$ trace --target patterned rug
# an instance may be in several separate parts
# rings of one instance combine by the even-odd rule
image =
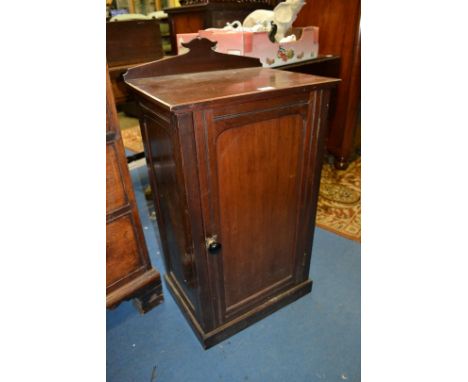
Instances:
[[[135,153],[143,152],[144,150],[138,119],[127,116],[124,112],[119,112],[118,115],[120,126],[123,143],[125,148],[134,152]]]
[[[361,157],[352,162],[346,170],[336,170],[331,164],[325,163],[322,170],[320,189],[316,221],[317,226],[335,233],[346,238],[360,242],[361,238]]]

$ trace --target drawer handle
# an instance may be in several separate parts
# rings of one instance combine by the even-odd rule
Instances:
[[[206,239],[206,246],[208,250],[209,253],[213,255],[217,254],[221,250],[222,246],[217,240],[217,236],[215,235]]]
[[[110,131],[106,132],[106,142],[108,142],[113,141],[116,137],[116,133],[113,131]]]

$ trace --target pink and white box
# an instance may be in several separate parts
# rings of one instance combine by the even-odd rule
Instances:
[[[177,34],[177,44],[178,54],[183,54],[188,50],[180,44],[186,43],[197,37],[206,38],[217,43],[215,50],[220,53],[246,56],[259,58],[264,67],[274,67],[312,59],[318,57],[319,39],[319,28],[314,26],[299,28],[294,28],[293,32],[298,40],[284,43],[271,42],[268,37],[268,32],[254,32],[232,31],[217,29],[213,29],[201,30],[197,33],[193,33]]]

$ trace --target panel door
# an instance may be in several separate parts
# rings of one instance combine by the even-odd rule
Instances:
[[[284,106],[285,100],[276,103],[259,101],[237,108],[233,107],[222,110],[205,110],[200,118],[202,125],[197,130],[197,150],[200,162],[200,180],[205,226],[207,253],[213,287],[216,292],[216,314],[219,322],[227,321],[302,281],[305,243],[304,230],[304,208],[306,203],[308,158],[312,139],[307,100],[296,99],[292,104]],[[218,252],[208,250],[209,244],[214,241],[222,245]]]

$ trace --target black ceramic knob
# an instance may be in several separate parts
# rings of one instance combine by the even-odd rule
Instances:
[[[219,242],[214,241],[208,245],[208,250],[210,254],[217,254],[220,250],[222,246],[221,245]]]

